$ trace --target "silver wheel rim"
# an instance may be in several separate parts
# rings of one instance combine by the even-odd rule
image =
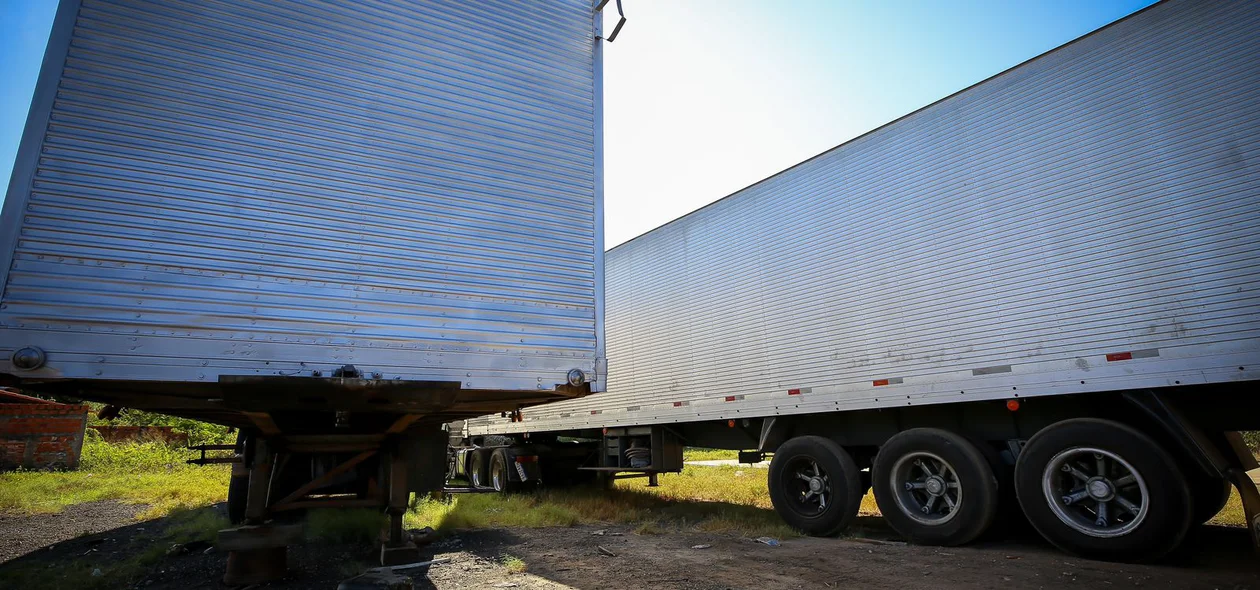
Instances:
[[[1063,450],[1051,458],[1043,472],[1042,487],[1047,502],[1058,519],[1074,530],[1091,537],[1108,538],[1121,536],[1131,532],[1143,523],[1149,512],[1149,490],[1140,473],[1129,463],[1113,452],[1091,447],[1079,447]]]
[[[947,523],[957,515],[964,499],[964,491],[957,472],[951,464],[936,454],[924,452],[912,452],[901,456],[890,471],[890,482],[897,508],[916,522],[930,526],[937,526]]]
[[[787,505],[791,510],[807,518],[815,518],[825,513],[833,501],[829,475],[819,466],[817,461],[810,457],[802,455],[790,459],[784,471],[783,484],[791,500]]]
[[[501,480],[501,474],[497,471],[492,469],[492,475],[491,473],[493,488],[497,491],[502,491]]]

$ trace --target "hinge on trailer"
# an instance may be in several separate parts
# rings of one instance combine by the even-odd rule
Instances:
[[[364,374],[352,364],[348,364],[334,370],[332,374],[333,378],[361,378]]]
[[[621,0],[616,0],[616,5],[618,13],[620,17],[611,34],[606,37],[597,37],[597,38],[602,38],[610,43],[614,41],[627,20],[624,13]],[[601,12],[604,7],[608,4],[609,0],[600,0],[595,9],[596,12]]]

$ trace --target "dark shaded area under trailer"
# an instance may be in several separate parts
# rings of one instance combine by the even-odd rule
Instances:
[[[1233,486],[1240,491],[1253,530],[1259,522],[1260,494],[1247,472],[1258,465],[1237,431],[1260,430],[1260,397],[1252,395],[1252,384],[1243,383],[1059,396],[1013,397],[1003,400],[810,414],[499,435],[455,437],[451,475],[467,479],[473,487],[513,492],[539,485],[558,486],[643,476],[654,486],[656,474],[681,471],[684,446],[739,450],[741,463],[771,458],[767,482],[776,511],[791,525],[814,536],[840,533],[856,517],[861,498],[872,488],[890,526],[912,542],[937,545],[962,545],[1023,518],[1059,548],[1091,558],[1126,561],[1154,559],[1176,548],[1191,528],[1212,518],[1223,507]],[[631,464],[630,446],[651,461]],[[1065,503],[1061,518],[1047,511],[1056,501]],[[1069,518],[1079,526],[1063,526]],[[1110,540],[1123,534],[1124,543]]]

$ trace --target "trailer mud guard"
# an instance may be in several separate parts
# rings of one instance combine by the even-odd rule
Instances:
[[[1178,450],[1195,463],[1205,474],[1226,479],[1239,491],[1254,551],[1260,555],[1260,491],[1249,472],[1260,467],[1238,432],[1231,431],[1222,433],[1230,452],[1213,443],[1208,435],[1184,416],[1169,400],[1155,392],[1149,391],[1125,392],[1122,396],[1140,409],[1163,428],[1178,444]]]
[[[760,436],[758,450],[762,452],[772,452],[791,437],[796,421],[790,418],[776,417],[772,417],[763,421]]]
[[[1204,474],[1214,477],[1225,477],[1229,469],[1235,465],[1204,432],[1190,421],[1168,400],[1153,390],[1124,392],[1123,397],[1143,411],[1146,415],[1160,426],[1177,444],[1177,450],[1194,463]]]

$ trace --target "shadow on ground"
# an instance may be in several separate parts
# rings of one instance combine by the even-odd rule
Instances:
[[[1140,565],[1093,562],[1069,556],[1048,546],[1026,527],[1017,527],[1004,540],[989,539],[958,549],[903,545],[878,516],[863,516],[847,539],[785,538],[777,548],[735,534],[666,527],[646,532],[631,524],[584,525],[565,527],[444,531],[444,537],[422,550],[422,559],[444,558],[450,561],[411,572],[417,588],[683,588],[701,590],[728,588],[785,589],[799,586],[902,589],[929,581],[936,589],[1070,586],[1076,588],[1260,588],[1247,534],[1243,529],[1209,526],[1198,528],[1180,551],[1157,564]],[[66,539],[0,565],[0,587],[34,590],[45,588],[221,588],[226,556],[204,544],[224,522],[224,506],[218,505]],[[290,577],[264,588],[335,588],[339,582],[377,564],[375,547],[361,541],[340,543],[313,542],[289,549]],[[698,503],[680,508],[684,514],[750,510],[747,506]]]

